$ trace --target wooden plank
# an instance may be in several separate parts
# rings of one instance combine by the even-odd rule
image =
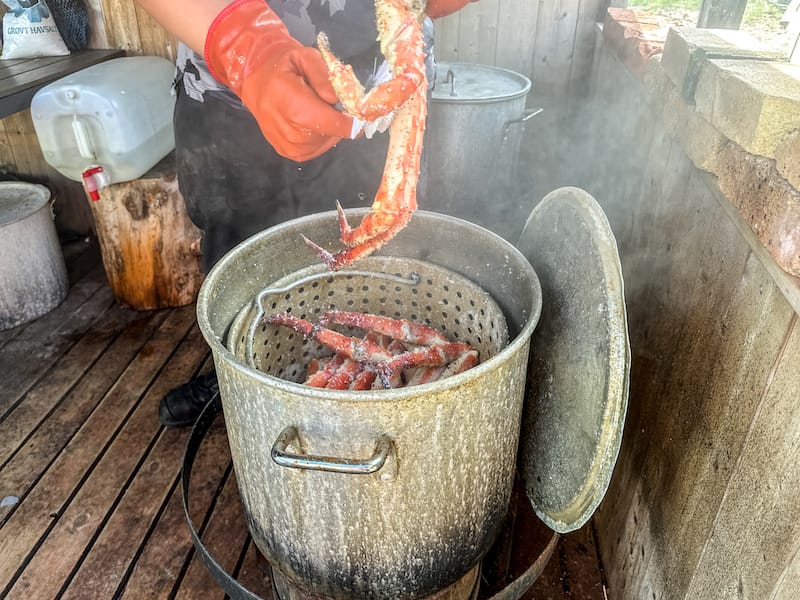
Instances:
[[[500,4],[498,0],[481,0],[480,2],[470,4],[460,11],[460,18],[458,38],[458,48],[459,60],[463,62],[494,65],[496,60],[496,56],[499,9]]]
[[[573,44],[578,17],[580,0],[555,0],[551,2],[540,3],[533,57],[532,77],[539,85],[539,93],[557,97],[565,97],[568,87],[572,60]]]
[[[9,137],[6,131],[6,125],[4,120],[0,119],[0,173],[6,175],[16,174],[16,167]]]
[[[271,567],[269,563],[266,559],[260,552],[255,544],[251,539],[246,549],[242,564],[237,574],[237,579],[244,587],[265,600],[273,600]]]
[[[528,77],[535,81],[537,76],[534,64],[535,51],[538,41],[538,25],[551,2],[530,2],[530,0],[503,0],[498,13],[496,65],[501,67],[510,69]]]
[[[701,0],[698,17],[697,28],[739,29],[747,6],[748,0]]]
[[[797,596],[797,591],[800,587],[800,541],[798,541],[795,548],[792,560],[785,568],[780,577],[776,586],[774,595],[771,600],[793,600]]]
[[[203,543],[219,565],[229,574],[233,574],[249,538],[247,526],[242,509],[236,478],[232,468],[218,498],[209,521],[202,535]],[[192,600],[196,598],[225,598],[225,594],[214,579],[197,553],[195,553],[182,580],[175,596],[178,599]]]
[[[574,102],[587,97],[589,93],[592,67],[596,42],[596,26],[598,21],[602,21],[605,11],[606,2],[602,0],[581,0],[579,5],[577,21],[574,36],[569,78],[567,92],[569,101]]]
[[[785,569],[792,566],[800,537],[800,521],[796,518],[800,507],[800,410],[797,375],[800,371],[800,317],[795,314],[785,337],[768,385],[760,391],[759,406],[743,448],[737,460],[699,560],[689,583],[686,598],[712,597],[729,600],[745,597],[760,598],[774,598]]]
[[[653,148],[643,167],[631,165],[631,172],[640,172],[643,185],[638,192],[642,205],[641,214],[636,214],[636,228],[629,254],[637,260],[636,269],[626,270],[627,289],[640,289],[640,294],[632,304],[629,328],[635,334],[630,345],[638,355],[632,374],[632,399],[646,393],[651,403],[632,406],[629,411],[627,429],[635,441],[629,463],[625,463],[626,477],[620,483],[621,494],[637,501],[626,508],[623,498],[618,499],[623,524],[617,556],[624,557],[626,566],[607,574],[612,591],[624,585],[637,591],[660,584],[647,574],[651,564],[658,564],[658,556],[649,535],[661,515],[651,510],[653,484],[639,487],[636,480],[645,472],[650,472],[664,445],[661,429],[668,428],[676,412],[663,410],[660,400],[670,380],[673,360],[682,352],[681,345],[689,342],[681,333],[681,326],[690,318],[702,267],[698,258],[705,248],[702,239],[683,233],[677,242],[673,237],[675,231],[698,232],[711,226],[713,213],[698,210],[696,204],[705,201],[702,187],[686,187],[687,169],[681,166],[686,160],[679,148],[668,139],[662,127],[658,127]],[[653,306],[662,307],[660,314],[652,315]],[[676,190],[671,193],[661,192],[665,185]],[[632,490],[625,493],[626,478]],[[656,262],[654,256],[663,257]],[[663,214],[671,211],[669,218]]]
[[[439,60],[459,63],[460,59],[458,51],[459,39],[460,16],[461,10],[444,18],[438,19],[434,22],[434,45],[435,58]]]
[[[680,478],[669,485],[678,500],[675,511],[668,512],[660,521],[670,539],[684,539],[686,546],[679,551],[671,545],[661,567],[668,575],[665,590],[681,590],[689,579],[711,532],[711,526],[718,511],[758,410],[758,400],[769,386],[772,371],[794,314],[755,256],[749,253],[744,269],[731,294],[731,301],[726,312],[717,314],[717,325],[721,330],[718,337],[720,352],[716,359],[710,362],[705,372],[705,388],[697,390],[697,398],[704,401],[686,416],[688,420],[673,437],[680,444],[685,438],[684,453],[676,455],[674,463]],[[735,239],[733,227],[725,228],[718,220],[717,227],[723,238],[726,234]],[[734,258],[737,252],[725,252],[724,245],[721,254]],[[695,353],[694,363],[702,359]]]
[[[591,522],[579,530],[563,536],[561,543],[564,551],[562,564],[564,575],[564,587],[567,598],[578,598],[584,600],[606,600],[606,595],[599,566],[593,528]]]
[[[632,189],[624,199],[632,204],[634,222],[624,235],[628,240],[622,253],[632,350],[630,398],[652,398],[661,396],[670,360],[679,349],[675,328],[681,325],[686,317],[691,300],[691,282],[695,279],[698,267],[691,258],[698,250],[689,232],[701,230],[710,225],[710,215],[698,219],[693,203],[701,197],[701,191],[688,185],[691,166],[677,145],[665,139],[663,130],[656,136],[625,123],[620,128],[656,140],[646,154],[644,172],[635,178],[642,182],[657,181],[660,187],[645,185]],[[619,590],[629,581],[641,580],[651,557],[649,510],[643,496],[641,476],[649,443],[656,435],[655,418],[671,415],[650,404],[630,402],[628,412],[623,445],[609,492],[597,516],[603,530],[611,533],[600,540],[604,555],[616,568],[607,573],[610,590]],[[667,234],[682,228],[688,233],[677,243]],[[630,164],[627,177],[643,170],[642,165]],[[610,182],[626,178],[625,173],[613,173]],[[634,158],[638,152],[634,145],[629,151]],[[654,314],[652,306],[662,307]]]
[[[167,503],[177,483],[188,430],[165,428],[150,451],[93,544],[91,548],[70,580],[63,594],[62,599],[109,598],[114,596],[130,571],[141,547],[155,523],[158,515]],[[127,540],[124,546],[119,543],[121,539]]]
[[[51,56],[53,57],[29,58],[13,59],[0,61],[0,97],[13,92],[14,82],[5,80],[10,80],[19,75],[27,75],[35,78],[38,71],[46,69],[52,69],[52,65],[56,65],[66,62],[71,56]]]
[[[25,551],[36,551],[11,589],[26,595],[34,590],[46,596],[54,596],[80,559],[99,526],[118,500],[118,496],[133,487],[134,474],[143,474],[138,470],[152,440],[158,436],[161,428],[153,407],[168,389],[190,374],[205,354],[191,310],[182,309],[162,316],[166,318],[150,340],[145,344],[112,389],[89,417],[64,450],[2,528],[15,539],[10,555],[12,563],[20,564]],[[182,338],[191,327],[192,332],[182,344],[174,358],[166,365],[165,376],[158,378],[157,385],[147,389],[174,350],[177,340]],[[175,442],[180,445],[184,439],[175,431]],[[54,521],[46,517],[52,514],[59,515]],[[146,473],[141,479],[146,480],[152,473]]]
[[[14,158],[15,172],[20,178],[36,182],[44,181],[48,167],[38,142],[32,120],[30,110],[26,109],[7,116],[4,120],[6,132]]]
[[[180,485],[176,485],[166,505],[141,549],[126,579],[121,595],[123,600],[138,600],[146,597],[154,600],[172,598],[194,550],[183,512]],[[194,473],[190,481],[191,502],[189,507],[193,523],[201,531],[209,510],[213,505],[230,464],[230,454],[223,420],[219,418],[211,428],[196,457]]]
[[[98,321],[61,357],[51,363],[49,368],[30,390],[24,395],[21,401],[0,420],[0,465],[5,464],[48,417],[53,410],[67,395],[125,327],[136,317],[136,313],[113,306],[110,310]],[[111,301],[110,294],[104,288],[102,296],[106,305]]]
[[[97,268],[74,286],[63,303],[45,315],[20,327],[23,333],[5,344],[0,355],[0,370],[4,375],[4,383],[0,390],[0,414],[4,415],[39,378],[49,368],[50,364],[70,348],[80,336],[85,333],[97,317],[114,304],[114,298],[105,284],[105,276],[102,268]]]
[[[89,44],[89,48],[99,49],[115,47],[109,43],[106,31],[106,25],[103,12],[102,0],[85,0],[89,22],[90,35]]]
[[[29,107],[32,97],[42,87],[65,76],[106,60],[125,55],[121,50],[113,49],[89,50],[77,51],[67,56],[27,59],[23,62],[7,65],[4,70],[0,69],[0,118],[6,117]]]
[[[27,441],[25,445],[2,467],[2,478],[7,487],[24,500],[18,507],[25,506],[24,499],[28,492],[48,470],[53,462],[81,428],[87,419],[108,394],[115,400],[115,387],[119,378],[167,315],[151,313],[139,315],[115,341],[109,349],[50,416]],[[85,457],[86,463],[74,462],[81,475],[92,461]],[[0,514],[3,523],[8,521],[9,513],[13,514],[12,509],[2,507]],[[52,503],[59,504],[63,499],[56,494],[47,499],[48,506]]]
[[[135,6],[136,18],[138,23],[141,40],[142,54],[149,56],[160,56],[174,62],[177,54],[177,39],[165,29],[137,3]]]
[[[129,54],[142,55],[142,47],[136,11],[136,3],[132,0],[102,0],[102,14],[107,15],[113,15],[113,19],[105,19],[105,28],[108,46],[124,49]]]

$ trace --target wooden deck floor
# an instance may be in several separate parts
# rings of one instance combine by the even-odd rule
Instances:
[[[70,276],[70,290],[65,303],[35,321],[0,334],[0,598],[101,598],[223,598],[224,594],[194,552],[181,506],[180,469],[189,429],[166,429],[157,419],[158,401],[168,389],[211,367],[210,353],[195,323],[194,306],[138,313],[118,306],[108,286],[95,242],[76,242],[63,247]],[[216,559],[254,593],[272,599],[269,566],[251,542],[241,510],[222,417],[217,419],[196,460],[191,491],[193,520]],[[526,598],[601,600],[607,598],[590,525],[562,538],[556,554]],[[520,513],[512,555],[518,569],[534,558],[546,542],[547,532],[534,516]]]

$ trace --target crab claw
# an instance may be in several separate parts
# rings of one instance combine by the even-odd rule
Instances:
[[[336,256],[315,243],[305,236],[306,235],[300,234],[303,240],[318,256],[327,266],[330,270],[337,270],[340,266]]]

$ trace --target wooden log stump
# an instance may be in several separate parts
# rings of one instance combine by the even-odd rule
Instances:
[[[200,241],[202,233],[190,220],[177,184],[174,156],[172,152],[140,179],[113,184],[101,190],[99,201],[90,202],[101,248],[102,257],[109,283],[118,301],[122,304],[138,310],[146,310],[187,305],[194,301],[203,278],[200,259]]]

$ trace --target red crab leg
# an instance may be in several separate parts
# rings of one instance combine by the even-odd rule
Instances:
[[[396,111],[390,127],[390,141],[382,179],[370,211],[356,228],[351,228],[340,208],[339,213],[340,239],[347,248],[335,254],[324,249],[304,237],[305,242],[314,250],[330,269],[336,270],[348,265],[381,247],[407,225],[417,207],[416,194],[427,108],[426,90],[427,86],[424,62],[424,42],[419,15],[414,14],[405,0],[385,0],[376,3],[376,15],[382,52],[391,66],[393,78],[366,93],[351,69],[338,61],[328,48],[324,35],[319,36],[318,45],[328,65],[331,83],[344,107],[351,114],[369,120]]]
[[[442,366],[438,367],[422,367],[415,369],[407,381],[407,386],[421,385],[422,384],[438,380],[445,371],[445,367]]]
[[[351,359],[347,358],[336,372],[330,379],[326,387],[329,389],[337,389],[341,390],[350,389],[354,383],[358,374],[362,371],[363,367],[361,364]]]
[[[328,66],[330,82],[348,114],[370,122],[388,114],[406,102],[420,87],[426,78],[424,63],[424,42],[419,18],[402,6],[392,6],[393,2],[385,2],[382,7],[384,14],[377,14],[382,54],[390,60],[393,77],[366,92],[350,65],[343,64],[332,52],[326,34],[318,34],[317,45]]]
[[[445,344],[437,344],[433,346],[407,352],[376,364],[379,374],[383,378],[394,372],[413,367],[434,367],[444,365],[473,350],[468,344],[453,342]]]
[[[362,371],[357,375],[351,387],[354,390],[364,390],[371,389],[377,377],[377,372],[373,369],[365,366]]]
[[[355,229],[350,227],[340,206],[336,206],[339,212],[340,239],[347,248],[336,253],[332,253],[303,236],[305,242],[331,270],[337,270],[351,264],[360,258],[367,256],[385,244],[407,225],[417,207],[416,194],[427,108],[425,95],[420,93],[404,105],[395,116],[390,129],[391,139],[381,182],[370,211]]]
[[[324,313],[318,321],[321,326],[326,327],[331,323],[363,329],[367,331],[375,332],[409,343],[424,346],[430,346],[436,344],[446,344],[451,342],[434,328],[404,319],[396,319],[384,316],[356,312],[332,310]]]
[[[323,368],[306,377],[305,385],[322,388],[326,387],[330,379],[342,364],[346,358],[339,355],[334,355]]]
[[[359,362],[371,362],[375,363],[388,360],[393,357],[389,352],[373,342],[363,339],[347,336],[326,328],[316,325],[287,313],[265,317],[266,323],[288,326],[306,337],[313,339],[336,352]]]

